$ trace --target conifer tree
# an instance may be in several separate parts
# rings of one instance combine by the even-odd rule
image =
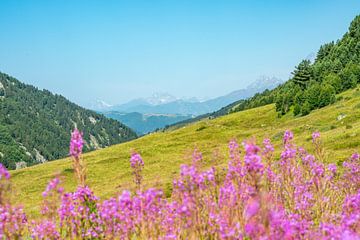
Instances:
[[[303,60],[295,69],[292,73],[293,75],[293,81],[297,84],[303,89],[305,89],[312,76],[312,73],[311,64],[310,60]]]

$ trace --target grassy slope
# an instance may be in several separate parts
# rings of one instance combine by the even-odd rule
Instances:
[[[315,111],[305,117],[294,117],[290,114],[278,119],[273,104],[262,107],[232,114],[213,120],[206,120],[169,132],[151,134],[136,140],[89,153],[84,155],[88,172],[88,183],[95,193],[102,198],[108,197],[123,189],[133,188],[131,171],[128,160],[131,150],[135,149],[141,153],[145,162],[144,175],[144,182],[147,187],[153,186],[165,188],[165,192],[169,192],[172,178],[178,174],[180,165],[190,161],[191,153],[195,146],[202,152],[207,165],[214,157],[214,151],[217,150],[217,156],[221,156],[227,153],[227,144],[230,139],[235,138],[240,141],[255,135],[260,143],[264,137],[269,137],[278,147],[281,143],[283,131],[289,129],[294,131],[297,143],[311,149],[311,133],[315,130],[319,130],[322,134],[323,141],[329,154],[328,161],[340,163],[353,152],[359,150],[360,140],[360,90],[351,90],[342,94],[343,99],[330,106]],[[57,173],[61,173],[64,177],[66,191],[71,191],[76,187],[69,158],[11,172],[16,196],[14,201],[23,203],[28,213],[37,214],[38,206],[42,199],[41,194],[49,180]],[[346,114],[345,118],[339,121],[337,117],[341,114]],[[223,158],[222,163],[227,162]]]

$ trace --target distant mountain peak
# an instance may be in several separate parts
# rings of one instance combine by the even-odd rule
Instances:
[[[100,106],[107,107],[111,107],[114,106],[102,100],[98,100],[96,101]]]
[[[152,96],[145,99],[147,103],[151,104],[149,105],[154,105],[154,106],[158,105],[165,104],[178,100],[179,99],[170,94],[165,92],[155,92],[157,93],[153,93]]]
[[[233,102],[253,96],[254,94],[262,92],[266,89],[270,90],[276,87],[283,82],[281,79],[275,77],[261,76],[254,82],[250,84],[247,88],[234,91],[226,95],[215,98],[205,100],[201,100],[198,98],[185,98],[187,97],[179,98],[175,97],[170,94],[162,92],[153,93],[151,97],[135,99],[126,103],[114,106],[108,109],[103,110],[103,112],[110,111],[115,111],[125,113],[130,113],[137,112],[143,114],[169,114],[192,115],[200,115],[206,113],[213,112]]]
[[[204,102],[205,100],[197,98],[198,97],[184,97],[180,99],[183,99],[181,100],[192,103]]]
[[[284,82],[283,80],[274,76],[270,77],[270,76],[263,75],[256,79],[255,81],[248,85],[246,89],[249,89],[262,91],[266,89],[268,89],[270,90],[276,87]]]
[[[92,109],[98,111],[103,111],[111,108],[112,107],[114,106],[108,103],[103,100],[97,99],[99,100],[95,100],[92,104],[91,102],[90,109]]]

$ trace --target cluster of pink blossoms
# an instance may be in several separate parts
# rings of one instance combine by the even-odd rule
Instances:
[[[339,167],[343,168],[340,172],[335,163],[325,164],[329,161],[320,154],[323,151],[318,131],[312,135],[314,144],[313,154],[295,145],[293,132],[285,131],[283,149],[278,160],[275,155],[274,148],[269,139],[265,139],[262,146],[257,146],[254,141],[245,141],[243,154],[238,143],[233,139],[229,144],[229,160],[227,169],[218,166],[206,167],[201,154],[198,150],[194,151],[192,164],[180,166],[180,174],[173,182],[172,195],[167,199],[161,190],[151,188],[144,190],[140,187],[144,162],[138,152],[131,155],[130,162],[138,188],[134,191],[125,191],[109,199],[102,201],[96,197],[88,186],[79,186],[75,192],[67,193],[62,190],[60,178],[56,178],[51,181],[43,194],[44,200],[42,218],[35,221],[29,221],[20,207],[13,206],[5,201],[0,204],[0,237],[10,239],[29,237],[36,239],[330,239],[360,239],[360,165],[359,154],[355,153]],[[0,182],[8,181],[9,173],[0,165]]]
[[[84,135],[77,129],[76,129],[72,132],[71,136],[70,145],[70,149],[69,153],[71,157],[77,158],[81,155],[83,147],[84,142],[83,141],[82,135]]]
[[[134,180],[135,183],[138,189],[140,190],[142,178],[142,170],[144,166],[144,163],[142,158],[139,153],[133,152],[130,159],[130,165],[133,170]]]

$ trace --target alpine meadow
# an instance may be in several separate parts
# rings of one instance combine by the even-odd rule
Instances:
[[[353,14],[360,6],[348,0],[350,4],[320,1],[294,3],[270,1],[266,3],[192,3],[179,2],[129,3],[107,2],[47,3],[39,1],[0,3],[6,9],[4,17],[0,17],[0,27],[13,30],[14,38],[6,36],[0,40],[0,46],[7,43],[9,51],[0,48],[0,220],[0,239],[58,240],[63,239],[221,239],[225,240],[250,239],[325,239],[360,239],[360,15]],[[344,16],[353,18],[341,36],[317,47],[316,53],[299,61],[298,52],[320,41],[319,37],[329,38],[330,33],[341,30]],[[289,76],[286,81],[277,76],[263,76],[252,82],[240,82],[245,78],[250,81],[251,71],[278,71],[282,78]],[[304,37],[296,50],[290,40],[300,36]],[[37,60],[44,66],[40,75],[35,75]],[[298,64],[290,70],[284,62],[296,60]],[[7,11],[15,14],[14,8],[22,14],[11,20]],[[310,23],[323,25],[323,29],[312,30]],[[203,97],[211,94],[211,89],[216,90],[216,97]],[[29,43],[23,41],[23,36],[29,36]],[[173,91],[179,98],[163,91]],[[312,33],[304,36],[303,29]],[[160,92],[145,96],[155,90]]]

